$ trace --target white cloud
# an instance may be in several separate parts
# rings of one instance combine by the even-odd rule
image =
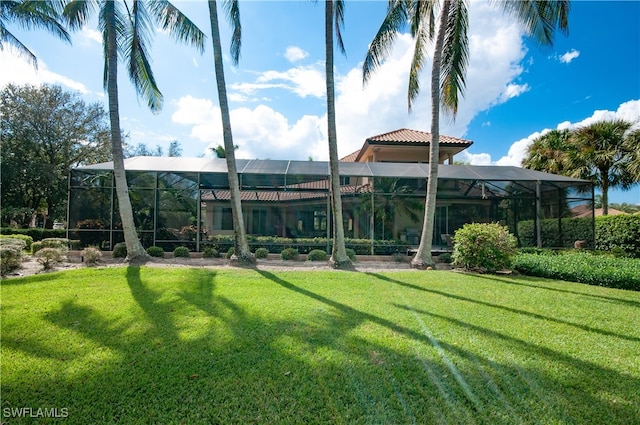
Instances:
[[[361,65],[343,74],[336,74],[336,102],[338,145],[339,156],[344,156],[360,148],[367,137],[401,128],[410,128],[430,131],[430,60],[425,66],[425,71],[420,80],[421,95],[415,101],[411,115],[407,109],[408,72],[414,45],[408,34],[399,34],[389,56],[363,89]],[[470,61],[468,66],[466,95],[461,100],[456,121],[444,115],[440,123],[441,133],[456,137],[464,136],[468,125],[479,113],[527,92],[532,89],[525,81],[518,81],[524,73],[522,64],[527,52],[520,27],[504,16],[501,10],[485,2],[470,2]],[[254,158],[292,158],[305,159],[310,156],[317,160],[325,160],[329,157],[326,142],[326,116],[301,115],[295,118],[287,118],[262,102],[253,109],[242,108],[231,112],[234,131],[234,142],[240,145],[237,157]],[[325,99],[324,68],[321,62],[308,66],[298,66],[283,71],[269,70],[262,72],[254,80],[231,85],[230,98],[246,101],[266,89],[291,91],[302,97]],[[217,145],[221,140],[221,130],[216,132],[211,121],[192,124],[192,133],[201,135],[200,140]],[[486,154],[469,155],[465,161],[488,163],[490,157]],[[219,123],[219,114],[212,120]]]
[[[300,48],[295,46],[290,46],[286,49],[285,54],[285,58],[289,61],[293,63],[301,60],[306,58],[309,54],[307,52]]]
[[[81,31],[80,34],[82,40],[90,41],[93,42],[97,43],[101,46],[103,40],[102,35],[103,34],[98,31],[84,26]]]
[[[579,57],[580,53],[580,52],[574,49],[571,49],[573,50],[567,52],[560,56],[559,57],[560,62],[568,64],[578,57]]]
[[[616,111],[602,110],[595,110],[592,115],[578,122],[574,123],[567,121],[562,122],[557,125],[556,129],[561,130],[567,129],[571,130],[577,128],[589,125],[599,121],[621,119],[636,123],[636,127],[640,125],[640,100],[630,100],[620,105]],[[526,149],[534,140],[550,131],[550,129],[543,129],[513,143],[510,147],[508,153],[496,162],[497,165],[507,165],[520,166],[526,154]]]
[[[5,46],[4,50],[0,50],[0,63],[2,63],[2,73],[0,73],[0,87],[3,87],[10,83],[21,85],[29,84],[33,85],[50,84],[56,84],[78,91],[83,94],[90,93],[84,84],[73,80],[65,76],[50,71],[44,61],[38,59],[38,69],[35,68],[22,57],[10,46]]]

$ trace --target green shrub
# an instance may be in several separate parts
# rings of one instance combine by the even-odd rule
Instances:
[[[447,252],[446,252],[439,254],[438,259],[441,261],[439,262],[445,263],[447,264],[452,262],[452,254]]]
[[[206,247],[203,252],[203,258],[217,258],[219,255],[218,251],[215,248],[211,247]]]
[[[293,248],[285,248],[281,253],[281,258],[284,260],[298,260],[299,256],[299,253],[297,249]]]
[[[640,214],[630,215],[622,215],[596,217],[596,249],[605,251],[614,252],[618,255],[636,258],[640,258]]]
[[[234,247],[230,247],[227,252],[226,255],[226,259],[230,259],[235,253],[235,249]]]
[[[0,240],[5,239],[16,239],[21,240],[25,242],[25,248],[28,252],[29,251],[31,250],[31,246],[33,242],[33,238],[31,236],[23,234],[14,234],[12,235],[0,235]]]
[[[97,264],[101,260],[102,256],[102,252],[98,248],[92,247],[87,247],[80,252],[84,260],[84,263],[91,266]]]
[[[599,286],[640,291],[640,259],[618,258],[611,255],[596,255],[583,251],[568,251],[557,254],[519,254],[513,257],[513,268],[523,274],[535,276],[584,283]]]
[[[60,249],[49,247],[44,247],[35,254],[36,260],[43,266],[45,270],[51,269],[55,264],[59,263],[62,259],[63,255]]]
[[[47,248],[51,248],[56,249],[60,251],[61,255],[65,255],[68,251],[70,242],[70,240],[66,238],[45,238],[32,244],[32,252],[34,255],[42,249]]]
[[[19,268],[20,266],[22,255],[22,249],[17,246],[19,245],[6,245],[2,244],[0,247],[0,275],[4,276],[5,275]]]
[[[127,248],[125,243],[124,242],[120,242],[120,243],[115,244],[113,248],[112,253],[113,258],[126,258],[127,256]]]
[[[188,248],[183,246],[179,246],[174,249],[173,254],[175,258],[188,258],[190,257],[190,253]]]
[[[4,238],[0,238],[0,246],[5,247],[10,247],[17,250],[21,252],[22,250],[26,249],[27,243],[24,239],[20,238],[6,237],[2,237]]]
[[[33,241],[37,241],[41,240],[45,238],[62,238],[66,236],[66,229],[53,229],[31,228],[24,229],[8,228],[0,228],[0,233],[4,235],[15,235],[19,234],[31,236]]]
[[[310,261],[327,261],[327,254],[325,251],[317,249],[313,249],[315,250],[312,250],[308,253],[307,258]]]
[[[492,272],[508,268],[511,263],[511,258],[516,250],[516,238],[510,233],[507,228],[496,223],[472,223],[465,225],[456,231],[453,238],[454,248],[452,257],[454,266],[467,269],[472,269],[484,272]]]
[[[255,257],[258,259],[263,259],[268,258],[269,251],[267,248],[261,247],[259,248],[257,248],[255,252]]]
[[[350,248],[346,248],[346,253],[349,258],[352,262],[355,262],[356,260],[356,253],[354,249]]]
[[[164,250],[162,247],[156,246],[152,246],[148,248],[147,248],[146,252],[152,257],[160,258],[164,258],[165,254]]]

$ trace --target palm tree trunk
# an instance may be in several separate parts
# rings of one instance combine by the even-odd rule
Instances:
[[[239,180],[236,165],[229,110],[227,98],[222,56],[216,0],[208,0],[214,58],[214,63],[219,104],[221,112],[223,132],[223,138],[227,163],[231,205],[235,239],[234,246],[235,252],[231,259],[233,263],[242,265],[255,264],[255,257],[251,254],[247,240],[242,211]]]
[[[119,107],[117,77],[117,61],[116,30],[113,24],[116,19],[109,19],[107,25],[111,26],[107,31],[107,61],[106,65],[107,71],[107,87],[110,121],[110,134],[112,149],[114,178],[121,222],[127,251],[127,260],[132,264],[144,263],[149,258],[138,237],[136,230],[126,177],[121,137],[121,131],[119,119]],[[112,11],[108,16],[114,17]]]
[[[445,0],[442,7],[437,37],[434,52],[431,81],[432,112],[431,123],[431,140],[429,152],[429,174],[427,184],[427,191],[425,205],[425,213],[421,237],[419,247],[414,258],[411,260],[411,267],[423,269],[434,266],[434,262],[431,255],[436,203],[438,173],[439,151],[439,124],[440,102],[440,82],[441,62],[446,24],[451,4],[449,0]]]
[[[325,1],[325,43],[326,51],[325,74],[327,98],[328,143],[329,147],[331,208],[333,216],[333,222],[334,238],[331,256],[329,262],[334,268],[345,269],[352,268],[352,263],[346,253],[341,199],[339,171],[339,161],[337,151],[337,133],[336,128],[334,83],[333,64],[333,8],[334,6],[333,1]]]
[[[604,216],[608,215],[608,197],[609,179],[609,175],[608,171],[600,170],[601,179],[602,201],[602,215]]]

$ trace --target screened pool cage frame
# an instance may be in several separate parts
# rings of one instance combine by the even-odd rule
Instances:
[[[589,181],[506,166],[439,165],[437,204],[433,237],[434,252],[451,251],[451,235],[468,222],[497,222],[506,226],[516,236],[519,246],[559,248],[573,247],[576,240],[584,241],[587,247],[594,247],[595,233],[593,212],[594,190]],[[202,251],[220,236],[233,234],[226,160],[213,158],[134,157],[124,161],[136,227],[144,247],[160,246],[167,250],[186,245],[191,251]],[[332,235],[328,162],[281,160],[237,160],[244,220],[250,240],[257,243],[265,237],[278,237],[286,245],[295,245],[296,241],[314,239],[329,252]],[[394,253],[409,250],[419,245],[429,164],[415,163],[371,163],[341,162],[339,166],[345,235],[349,244],[370,245],[370,253],[391,253],[383,246],[392,245]],[[120,222],[112,170],[114,165],[110,162],[74,168],[70,173],[67,236],[85,246],[98,246],[107,250],[124,240]],[[578,206],[591,208],[591,215],[575,226],[572,210]]]

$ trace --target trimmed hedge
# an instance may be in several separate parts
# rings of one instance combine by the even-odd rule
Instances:
[[[640,214],[630,215],[604,216],[596,218],[596,244],[595,248],[598,250],[615,252],[613,251],[620,250],[630,257],[635,258],[640,258]]]
[[[576,240],[587,240],[587,248],[612,252],[616,250],[621,251],[627,256],[640,259],[640,214],[631,215],[627,214],[613,216],[603,216],[595,218],[595,246],[592,245],[592,226],[590,218],[563,218],[560,223],[561,230],[557,219],[546,219],[541,221],[541,228],[542,248],[573,248]],[[535,228],[534,220],[526,220],[518,223],[518,239],[522,247],[536,247]]]
[[[66,229],[53,229],[31,228],[22,229],[18,228],[0,228],[0,234],[7,235],[19,234],[31,236],[33,241],[37,241],[48,238],[66,238]]]
[[[163,248],[158,246],[152,246],[148,248],[147,247],[146,251],[151,257],[162,258],[164,258],[165,254],[165,252]]]
[[[28,235],[24,234],[13,234],[9,235],[1,234],[0,239],[18,239],[24,241],[26,245],[24,249],[28,250],[26,251],[31,251],[31,247],[33,243],[34,242],[32,237]]]
[[[174,249],[173,254],[175,258],[188,258],[190,257],[190,253],[188,248],[183,246],[179,246]]]
[[[470,223],[457,230],[453,236],[454,248],[452,256],[453,266],[491,273],[508,268],[511,264],[511,259],[516,249],[516,239],[508,230],[506,226],[502,226],[497,223]]]
[[[512,261],[513,269],[523,274],[534,276],[570,281],[605,287],[640,291],[640,259],[618,258],[606,254],[597,255],[583,251],[567,251],[559,253],[522,253],[515,256]]]

